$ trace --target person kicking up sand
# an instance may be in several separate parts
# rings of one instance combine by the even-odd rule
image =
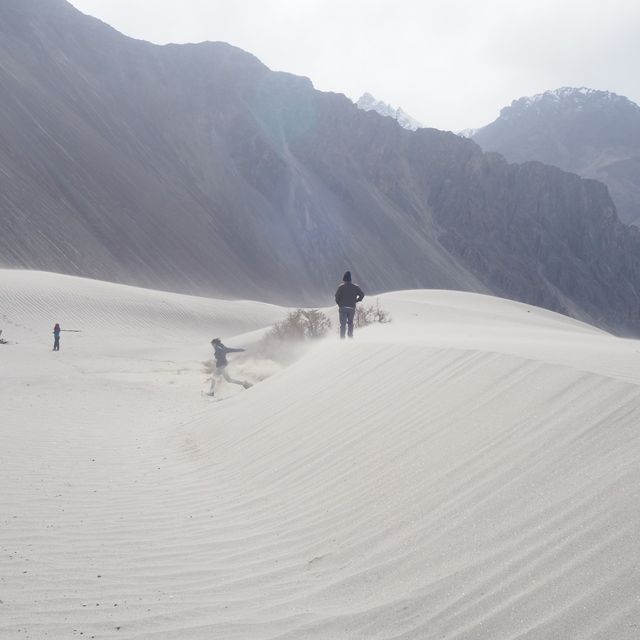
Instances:
[[[214,349],[214,355],[216,363],[215,369],[212,375],[209,396],[214,396],[215,388],[217,381],[222,378],[230,383],[242,386],[246,389],[252,386],[248,381],[240,381],[232,379],[226,370],[228,365],[227,354],[237,352],[244,352],[246,349],[236,348],[230,348],[225,346],[222,342],[220,338],[214,338],[211,342]]]

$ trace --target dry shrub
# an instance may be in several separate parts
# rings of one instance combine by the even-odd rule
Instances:
[[[376,323],[387,323],[391,322],[390,314],[381,308],[377,298],[375,305],[358,305],[356,309],[354,321],[355,326],[359,328]]]
[[[289,313],[285,319],[275,324],[263,337],[258,346],[257,351],[262,355],[275,361],[289,361],[295,358],[303,345],[310,341],[325,337],[331,328],[331,321],[327,315],[316,309],[298,309]]]

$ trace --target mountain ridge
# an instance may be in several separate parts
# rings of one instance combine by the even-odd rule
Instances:
[[[635,331],[639,314],[640,266],[635,259],[640,243],[637,233],[621,225],[604,187],[535,163],[511,165],[454,134],[425,128],[412,133],[376,113],[361,111],[343,94],[317,92],[308,79],[270,70],[253,56],[225,43],[160,46],[127,38],[99,21],[86,17],[62,0],[43,0],[54,12],[46,17],[23,9],[40,5],[29,0],[0,5],[0,84],[9,98],[0,107],[0,211],[7,233],[0,238],[0,261],[4,266],[42,269],[185,292],[299,304],[326,304],[345,269],[350,267],[368,292],[422,287],[473,290],[538,304],[623,332]]]
[[[562,87],[529,97],[519,98],[501,110],[498,118],[492,123],[474,132],[472,137],[483,149],[500,153],[512,162],[535,160],[554,165],[582,176],[599,180],[607,185],[623,221],[637,226],[640,222],[640,106],[627,98],[612,92],[585,88]]]

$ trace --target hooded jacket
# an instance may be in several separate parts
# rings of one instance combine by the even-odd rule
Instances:
[[[357,302],[359,302],[364,298],[364,294],[360,287],[350,281],[344,281],[338,288],[335,294],[335,300],[339,307],[355,308]]]

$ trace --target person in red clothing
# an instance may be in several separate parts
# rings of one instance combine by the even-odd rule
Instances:
[[[335,301],[339,308],[340,334],[340,338],[344,339],[346,333],[349,338],[353,338],[353,326],[356,304],[364,298],[364,294],[361,288],[352,282],[351,271],[345,271],[342,284],[338,288],[335,294]]]

